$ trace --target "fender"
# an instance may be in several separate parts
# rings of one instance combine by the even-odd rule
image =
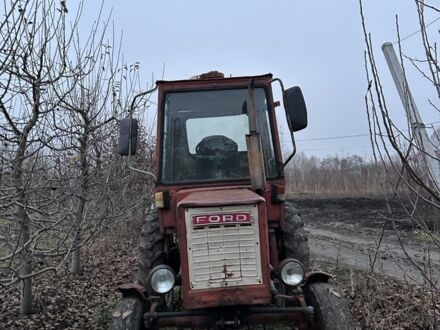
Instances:
[[[313,271],[311,272],[307,272],[305,275],[305,281],[304,285],[310,284],[318,282],[324,282],[324,283],[328,282],[329,279],[333,278],[333,276],[327,273],[319,271]]]
[[[118,289],[122,294],[123,297],[138,297],[145,301],[151,300],[146,297],[147,292],[146,292],[145,288],[141,285],[136,283],[127,283],[129,284],[124,284],[119,286]]]

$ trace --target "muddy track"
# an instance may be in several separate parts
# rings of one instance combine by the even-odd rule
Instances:
[[[429,244],[429,240],[413,230],[414,226],[408,219],[405,213],[401,211],[397,205],[393,206],[393,217],[399,229],[399,235],[403,244],[403,249],[396,233],[392,228],[392,223],[386,220],[382,215],[386,214],[386,205],[382,200],[363,198],[357,199],[351,198],[347,199],[329,199],[295,200],[291,202],[300,212],[305,223],[305,227],[309,237],[309,244],[313,257],[328,259],[360,269],[370,270],[373,266],[375,272],[384,275],[391,276],[398,279],[407,279],[419,283],[423,283],[423,276],[420,270],[431,272],[434,279],[440,279],[440,252],[437,246]],[[405,254],[404,249],[411,258],[414,262],[409,261]]]

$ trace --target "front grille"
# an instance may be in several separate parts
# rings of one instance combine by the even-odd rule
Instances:
[[[247,285],[260,284],[262,279],[261,274],[261,264],[258,219],[257,207],[251,204],[237,207],[209,208],[187,209],[186,216],[188,247],[188,257],[191,289],[214,288]],[[251,214],[251,221],[247,223],[221,224],[216,225],[208,224],[198,226],[193,224],[192,216],[201,214],[208,215],[214,213],[218,214],[224,212],[247,212]]]

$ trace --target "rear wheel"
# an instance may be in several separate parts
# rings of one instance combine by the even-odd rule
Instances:
[[[282,240],[282,251],[280,251],[279,255],[284,258],[294,258],[300,261],[303,265],[306,271],[309,269],[310,263],[310,252],[308,244],[308,240],[304,228],[304,223],[301,218],[297,209],[292,207],[286,206],[285,211],[285,219],[283,225],[281,226]]]
[[[139,245],[139,256],[138,281],[150,294],[157,295],[153,292],[150,292],[150,287],[148,281],[148,277],[151,269],[160,264],[166,264],[172,267],[176,272],[176,266],[178,270],[178,261],[176,261],[176,251],[172,245],[170,248],[166,258],[165,249],[165,235],[161,234],[158,216],[156,210],[147,215],[146,220],[140,232]],[[174,302],[174,292],[172,289],[169,293],[165,294],[159,308],[168,311],[172,311]]]
[[[315,329],[324,330],[350,330],[355,329],[355,325],[352,319],[351,313],[346,302],[342,296],[334,287],[334,286],[328,283],[317,282],[307,285],[304,290],[307,304],[313,306],[315,315]]]
[[[164,262],[164,237],[160,231],[159,221],[156,212],[152,212],[147,214],[145,222],[141,230],[139,238],[139,254],[138,281],[147,291],[149,287],[148,278],[150,270],[155,266]],[[146,302],[137,297],[123,297],[117,304],[113,310],[112,319],[109,330],[136,330],[143,329],[143,314],[148,307]]]
[[[144,309],[144,302],[140,298],[136,297],[124,297],[118,302],[113,310],[111,323],[108,329],[111,330],[138,330],[142,328],[143,315]]]
[[[147,216],[144,224],[140,233],[139,244],[139,259],[138,278],[138,282],[143,285],[145,289],[149,289],[149,284],[147,283],[150,270],[156,265],[163,264],[165,260],[164,251],[164,236],[160,231],[160,227],[157,212],[150,212]]]

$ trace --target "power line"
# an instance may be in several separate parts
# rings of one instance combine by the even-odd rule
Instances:
[[[324,137],[315,138],[305,139],[299,139],[295,141],[299,142],[310,141],[331,140],[338,139],[350,138],[357,137],[368,136],[371,134],[367,133],[369,134],[362,134],[350,135],[342,136]]]
[[[298,151],[317,151],[336,150],[342,150],[342,151],[350,149],[363,149],[370,148],[373,146],[369,145],[365,145],[367,146],[351,146],[345,147],[339,146],[341,147],[325,148],[315,148],[299,149]],[[391,145],[387,145],[386,147],[392,147]],[[381,149],[384,146],[380,146]]]
[[[418,30],[408,35],[403,38],[400,39],[400,42],[402,42],[411,37],[417,34],[423,30],[421,29]],[[440,17],[437,18],[426,25],[425,28],[429,27],[431,25],[437,21],[440,20]],[[392,44],[397,44],[399,41],[399,40],[395,42]]]
[[[350,138],[361,137],[370,136],[370,133],[364,133],[362,134],[347,135],[341,136],[321,137],[305,139],[296,139],[294,140],[298,142],[315,141],[330,140],[341,139]],[[440,125],[433,125],[440,123],[440,121],[435,121],[437,122],[433,122],[425,124],[425,127],[429,127],[431,124],[434,128]],[[386,137],[389,135],[381,134],[377,134],[375,135],[380,136]],[[406,129],[404,129],[400,131],[409,131]],[[288,142],[286,141],[281,141],[284,142]]]

